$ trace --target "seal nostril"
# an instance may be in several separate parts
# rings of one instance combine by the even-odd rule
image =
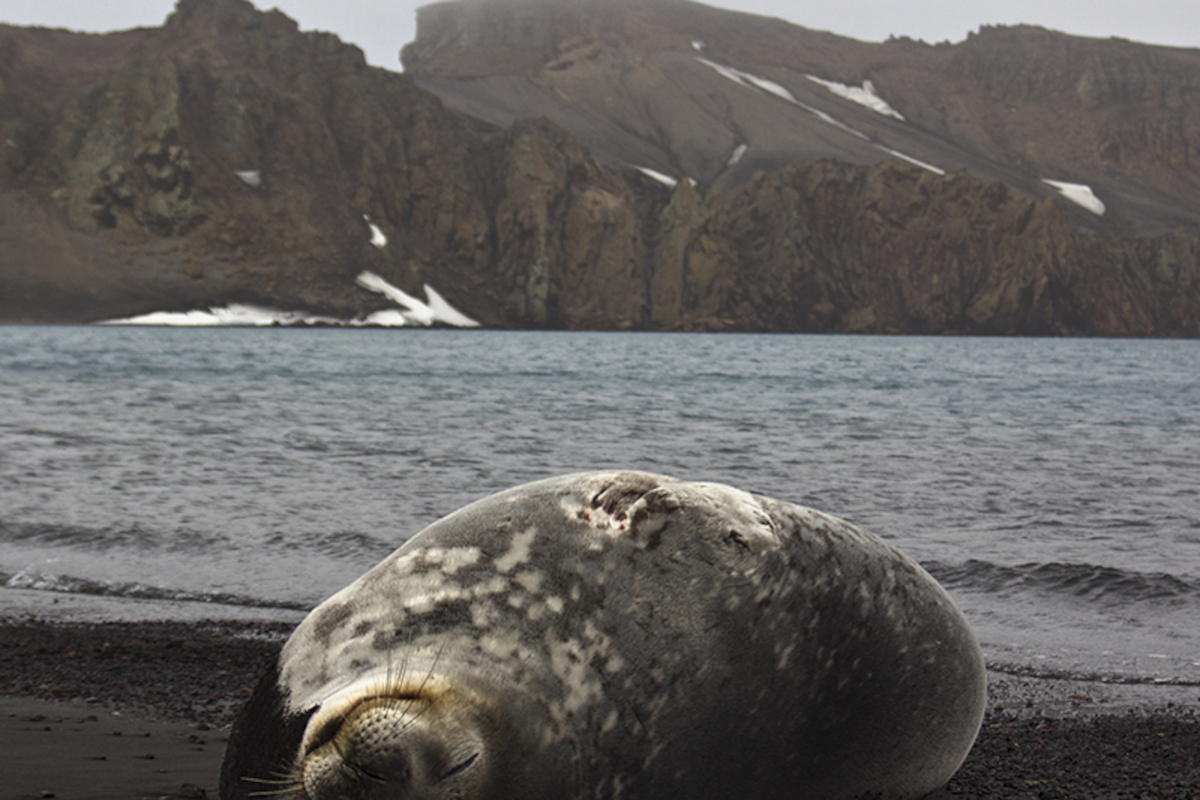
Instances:
[[[461,763],[453,767],[438,780],[443,781],[462,773],[472,766],[478,758],[479,753],[475,753]]]

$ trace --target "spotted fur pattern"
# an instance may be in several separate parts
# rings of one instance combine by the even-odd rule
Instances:
[[[323,729],[385,683],[422,684],[422,691],[458,691],[514,720],[524,752],[558,767],[546,796],[578,798],[735,797],[917,797],[941,786],[960,765],[978,730],[985,698],[982,659],[974,636],[948,596],[920,566],[871,534],[819,512],[715,484],[685,483],[645,473],[591,473],[534,483],[479,501],[436,523],[310,614],[283,648],[273,690],[282,698],[281,718],[307,720],[301,740],[289,744],[297,754],[312,746]]]

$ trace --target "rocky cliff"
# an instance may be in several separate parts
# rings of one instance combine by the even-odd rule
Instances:
[[[1200,336],[1200,198],[1194,94],[1200,75],[1197,52],[1081,40],[1034,29],[989,30],[956,47],[901,41],[870,45],[677,0],[650,3],[514,0],[489,5],[467,0],[425,8],[402,75],[369,68],[357,49],[238,0],[183,0],[163,27],[102,36],[0,26],[0,320],[87,321],[150,311],[247,302],[353,318],[379,308],[380,298],[355,286],[354,276],[368,269],[415,295],[427,283],[476,320],[495,327]],[[1104,202],[1104,214],[1066,200],[1042,177],[1087,186]],[[863,104],[863,93],[888,104],[895,117]],[[372,223],[387,237],[386,247],[372,246]],[[859,95],[831,92],[827,84],[862,89]]]
[[[473,194],[473,166],[484,161],[484,142],[406,78],[367,67],[360,52],[327,35],[297,33],[296,24],[277,12],[261,14],[245,1],[198,0],[181,3],[163,28],[100,37],[0,27],[0,128],[6,143],[6,171],[0,173],[0,242],[4,285],[3,317],[22,320],[83,320],[239,301],[319,309],[341,314],[360,312],[369,301],[354,289],[354,277],[362,268],[397,274],[419,271],[420,254],[400,241],[384,251],[371,247],[366,215],[386,229],[421,231],[410,240],[435,251],[454,240],[448,216],[470,220],[484,202]]]

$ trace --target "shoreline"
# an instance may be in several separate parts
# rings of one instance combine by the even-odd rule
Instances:
[[[229,725],[293,625],[287,622],[133,622],[65,623],[26,618],[0,620],[0,750],[22,765],[14,782],[10,769],[5,797],[68,800],[72,798],[214,798]],[[933,798],[1095,798],[1158,797],[1200,799],[1200,686],[1148,685],[1136,687],[989,672],[988,709],[979,738],[959,773]]]

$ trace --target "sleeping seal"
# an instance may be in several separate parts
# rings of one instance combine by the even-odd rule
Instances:
[[[715,484],[687,483],[645,473],[620,472],[572,475],[529,484],[471,504],[427,528],[355,582],[320,605],[297,627],[232,729],[222,773],[221,798],[269,797],[317,800],[336,798],[608,799],[917,798],[943,785],[963,761],[979,729],[986,695],[982,657],[973,632],[945,592],[919,565],[869,533],[815,511]]]

